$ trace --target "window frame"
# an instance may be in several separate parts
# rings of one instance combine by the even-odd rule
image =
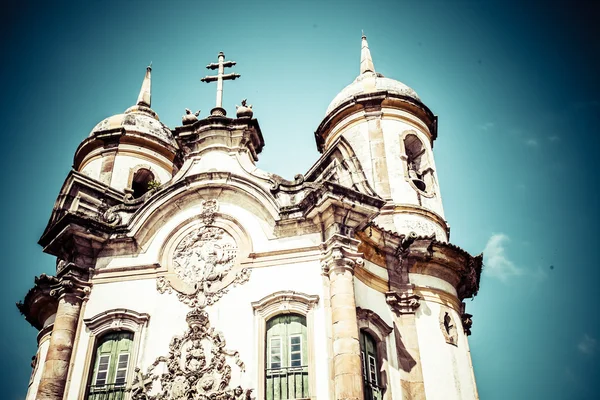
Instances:
[[[314,312],[319,302],[319,295],[310,295],[299,292],[286,290],[272,293],[259,300],[252,303],[255,316],[255,332],[258,332],[255,344],[256,353],[258,378],[256,395],[260,399],[264,399],[266,394],[266,349],[267,321],[274,317],[284,314],[298,314],[306,317],[307,338],[306,339],[306,355],[307,359],[303,361],[308,368],[308,390],[310,398],[316,398],[316,370],[314,361],[315,357],[314,350]]]
[[[302,334],[292,334],[288,336],[289,338],[289,368],[300,367],[304,366],[303,363],[303,345]],[[294,338],[300,338],[300,340],[298,344],[300,346],[300,350],[296,351],[291,350],[293,345],[292,342],[293,337]],[[292,355],[295,353],[300,355],[300,365],[293,365],[292,366],[293,362]]]
[[[135,367],[139,365],[141,356],[140,351],[143,346],[150,318],[149,314],[143,313],[139,313],[129,309],[119,308],[121,309],[111,309],[104,311],[89,318],[84,318],[83,322],[89,332],[80,339],[83,345],[87,339],[87,349],[85,358],[78,358],[76,361],[77,366],[76,371],[80,371],[78,375],[73,376],[72,382],[79,382],[79,388],[74,387],[68,391],[77,391],[79,400],[87,398],[88,389],[90,385],[94,385],[96,381],[93,375],[94,367],[93,363],[98,342],[104,335],[113,332],[127,331],[133,333],[132,344],[129,352],[129,358],[125,381],[125,387],[133,381]],[[70,395],[67,391],[65,395]]]
[[[129,366],[131,359],[131,353],[129,352],[122,352],[118,354],[118,357],[115,372],[115,376],[114,383],[115,387],[118,387],[125,386],[127,382],[127,377],[129,370]],[[117,381],[119,378],[118,376],[119,372],[123,370],[124,369],[119,367],[119,366],[121,362],[121,358],[123,355],[127,355],[127,362],[125,368],[124,380],[122,384],[118,384]]]
[[[98,369],[93,381],[93,385],[96,386],[105,386],[107,385],[108,377],[110,369],[111,356],[112,355],[109,354],[105,355],[100,355],[99,359],[98,360]],[[100,367],[101,361],[103,357],[107,357],[108,358],[108,362],[106,364],[106,369],[102,371]],[[98,375],[102,372],[106,374],[104,379],[104,383],[100,384],[98,382]]]
[[[282,349],[282,340],[281,336],[274,336],[270,338],[269,349],[270,349],[269,356],[269,369],[281,369],[282,367],[283,362],[282,358],[283,354]],[[273,341],[277,339],[279,346],[279,360],[278,362],[279,366],[277,367],[273,367]]]

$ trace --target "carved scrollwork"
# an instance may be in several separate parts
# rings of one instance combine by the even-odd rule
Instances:
[[[232,235],[220,227],[214,226],[215,214],[218,208],[217,200],[205,200],[202,204],[202,210],[199,216],[202,223],[200,227],[184,236],[176,246],[172,258],[173,270],[177,278],[170,280],[165,277],[158,277],[157,282],[157,290],[162,293],[176,291],[180,301],[193,308],[202,308],[211,305],[227,293],[229,287],[244,283],[249,279],[250,272],[247,268],[235,271],[235,260],[237,256],[238,246]]]
[[[223,334],[211,327],[207,313],[203,310],[195,309],[187,314],[188,329],[183,335],[173,337],[169,346],[169,354],[165,357],[160,357],[150,366],[145,374],[137,370],[135,379],[132,386],[132,400],[234,400],[251,399],[251,390],[243,390],[241,386],[231,389],[230,384],[232,373],[232,362],[241,372],[245,371],[245,364],[240,360],[238,352],[226,349],[226,342]],[[154,372],[162,365],[166,371],[159,375]]]
[[[238,249],[236,241],[228,232],[214,224],[215,216],[218,206],[216,200],[207,200],[202,203],[203,208],[200,214],[201,226],[184,236],[174,248],[172,259],[174,277],[170,279],[164,276],[157,278],[157,290],[161,293],[176,293],[179,301],[193,309],[187,315],[186,320],[189,327],[183,335],[173,337],[169,346],[169,354],[157,358],[144,375],[139,370],[132,387],[132,400],[250,400],[252,390],[244,390],[239,386],[230,389],[233,363],[240,372],[245,372],[245,365],[241,360],[238,352],[226,349],[225,335],[210,326],[209,318],[204,308],[213,304],[228,292],[228,288],[248,281],[250,274],[248,269],[235,270],[235,261]]]

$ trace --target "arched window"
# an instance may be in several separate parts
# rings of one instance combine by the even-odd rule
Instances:
[[[360,330],[360,343],[362,364],[364,391],[364,396],[365,400],[382,400],[382,391],[380,373],[381,365],[379,365],[376,341],[369,333],[364,330]]]
[[[277,315],[267,321],[266,332],[266,396],[266,400],[281,399],[303,399],[309,397],[307,328],[306,317],[298,314]]]
[[[139,349],[143,347],[142,340],[145,335],[150,316],[136,311],[120,308],[107,310],[84,320],[85,325],[89,334],[86,359],[81,361],[81,373],[73,376],[73,380],[88,382],[85,384],[81,384],[77,398],[88,400],[125,400],[128,393],[125,388],[131,386],[134,379],[134,369],[140,363]]]
[[[133,198],[139,198],[150,190],[150,183],[155,180],[154,174],[150,170],[146,168],[141,168],[134,174],[132,182]]]
[[[434,179],[433,170],[427,154],[427,150],[419,138],[414,134],[407,134],[404,139],[404,147],[406,158],[407,179],[413,184],[416,189],[427,195],[432,195],[434,190]]]
[[[90,379],[90,384],[88,388],[87,400],[102,400],[106,399],[117,400],[124,400],[126,383],[133,348],[133,340],[134,334],[131,332],[121,331],[119,332],[110,332],[104,335],[96,343],[93,363],[94,367]]]

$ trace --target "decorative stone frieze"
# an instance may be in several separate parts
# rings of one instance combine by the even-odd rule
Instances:
[[[145,374],[141,374],[138,369],[132,385],[132,400],[186,400],[190,399],[207,400],[211,399],[230,400],[251,400],[252,389],[245,390],[240,386],[231,389],[230,384],[232,373],[232,367],[228,361],[232,361],[241,372],[245,371],[245,364],[240,360],[238,352],[226,349],[226,343],[224,335],[210,326],[208,315],[204,310],[195,309],[187,314],[188,330],[181,336],[174,336],[169,345],[169,354],[165,357],[160,357],[150,366]],[[159,375],[157,372],[167,370]]]

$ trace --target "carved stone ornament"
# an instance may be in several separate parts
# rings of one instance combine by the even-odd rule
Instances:
[[[205,311],[196,309],[188,313],[186,319],[189,327],[183,336],[174,336],[169,346],[169,354],[165,357],[160,357],[150,366],[145,374],[138,369],[131,389],[132,393],[132,400],[250,400],[252,390],[244,390],[239,386],[233,389],[229,388],[232,372],[232,368],[228,360],[232,361],[241,372],[245,371],[245,365],[239,358],[238,351],[230,351],[225,348],[226,344],[223,334],[210,326],[208,315]],[[157,371],[164,371],[158,376]]]
[[[157,289],[162,293],[176,291],[180,300],[189,306],[202,308],[213,304],[227,292],[230,285],[236,285],[246,282],[249,278],[250,271],[244,268],[236,272],[234,268],[238,249],[236,241],[228,232],[221,228],[213,225],[214,221],[214,215],[218,207],[216,200],[208,200],[203,202],[203,210],[200,215],[202,225],[197,229],[184,236],[176,247],[172,257],[173,269],[178,279],[171,281],[164,277],[158,277],[157,282]]]
[[[245,371],[244,363],[240,360],[238,352],[225,349],[225,339],[223,334],[211,327],[208,315],[204,308],[213,304],[227,292],[229,286],[244,283],[249,279],[249,271],[245,269],[235,272],[234,267],[237,254],[237,244],[233,237],[223,229],[214,225],[215,214],[218,208],[217,200],[208,200],[202,202],[202,210],[200,214],[201,226],[183,237],[175,247],[172,259],[173,269],[177,277],[171,280],[161,276],[157,280],[157,290],[162,293],[176,291],[179,300],[193,309],[185,317],[189,327],[183,335],[173,337],[169,346],[169,355],[158,357],[145,374],[136,369],[136,376],[131,389],[133,400],[250,400],[252,389],[245,390],[240,387],[230,388],[232,368],[228,360],[233,362],[241,373]]]
[[[400,314],[414,314],[420,305],[419,301],[420,297],[412,292],[412,289],[408,289],[402,293],[392,292],[386,292],[386,301],[390,306],[395,313]]]
[[[194,123],[198,121],[198,117],[200,114],[200,110],[199,110],[195,113],[193,113],[190,109],[186,108],[185,111],[185,115],[182,116],[182,124],[185,125],[189,125]]]
[[[453,318],[450,313],[446,311],[447,312],[440,312],[440,327],[445,339],[446,343],[456,346],[458,345],[458,336],[456,324]]]

